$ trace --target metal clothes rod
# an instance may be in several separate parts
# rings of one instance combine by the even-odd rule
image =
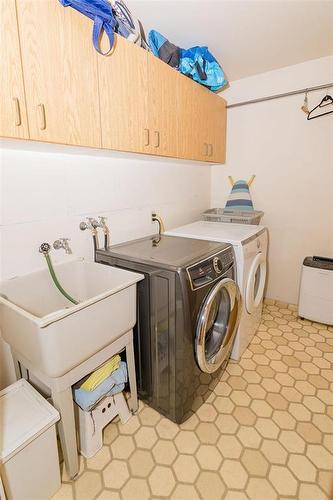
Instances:
[[[268,101],[285,97],[293,95],[301,94],[305,94],[306,92],[310,92],[322,89],[333,87],[333,83],[327,83],[329,84],[325,84],[311,87],[297,90],[288,92],[260,98],[255,99],[227,105],[227,108],[233,108],[242,106],[250,104],[253,104],[261,102]]]

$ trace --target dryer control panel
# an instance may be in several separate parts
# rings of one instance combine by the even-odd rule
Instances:
[[[187,268],[186,270],[190,280],[192,291],[212,283],[217,280],[222,278],[234,267],[234,254],[232,246],[231,246],[218,253],[210,257]]]

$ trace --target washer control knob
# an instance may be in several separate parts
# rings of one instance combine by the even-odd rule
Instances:
[[[216,273],[219,274],[221,273],[223,269],[223,265],[221,259],[218,257],[214,257],[213,262],[213,266]]]

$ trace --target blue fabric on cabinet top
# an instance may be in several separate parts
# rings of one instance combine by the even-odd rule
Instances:
[[[171,66],[177,69],[182,73],[197,82],[209,88],[213,91],[219,90],[228,83],[221,67],[215,58],[210,52],[207,47],[196,46],[189,49],[182,49],[173,44],[160,33],[152,29],[149,33],[149,45],[154,55],[158,57]]]
[[[154,30],[150,30],[148,40],[149,46],[155,56],[159,58],[172,67],[179,69],[180,59],[180,48],[173,44],[162,35]]]
[[[205,45],[204,47],[196,46],[189,49],[180,49],[180,64],[179,69],[182,73],[191,78],[195,81],[208,87],[213,91],[218,91],[228,83],[221,67],[217,61]]]
[[[167,42],[168,40],[160,33],[154,30],[150,30],[148,37],[148,40],[150,48],[155,56],[159,58],[159,51],[163,44]]]
[[[69,6],[88,17],[94,21],[92,38],[95,49],[102,55],[107,55],[112,50],[114,42],[114,31],[117,25],[117,22],[113,14],[112,8],[110,4],[107,0],[58,0],[65,7]],[[103,29],[108,37],[110,45],[109,50],[105,53],[102,52],[100,46],[100,40]]]

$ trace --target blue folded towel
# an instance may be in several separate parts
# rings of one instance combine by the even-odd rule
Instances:
[[[80,388],[81,382],[77,383],[73,388],[74,398],[75,402],[85,411],[89,411],[94,408],[99,401],[105,397],[121,392],[124,388],[127,381],[127,367],[126,363],[122,361],[118,369],[116,370],[92,391],[87,391]]]

